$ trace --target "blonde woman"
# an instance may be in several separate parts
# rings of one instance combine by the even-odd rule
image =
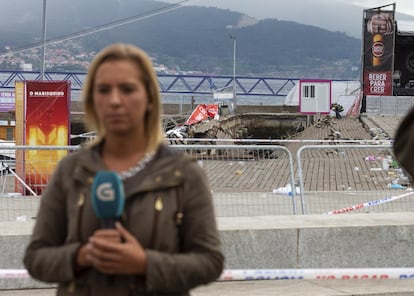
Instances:
[[[102,50],[92,62],[85,82],[83,98],[86,121],[89,127],[98,133],[95,142],[61,161],[42,196],[41,204],[32,237],[25,254],[24,263],[31,276],[41,281],[59,283],[57,295],[189,295],[189,291],[196,286],[214,281],[221,274],[224,261],[215,219],[211,193],[206,176],[196,162],[164,144],[161,123],[161,106],[158,82],[150,59],[144,51],[132,45],[114,44]],[[102,170],[109,170],[119,173],[125,189],[125,209],[115,229],[100,229],[100,222],[94,213],[91,203],[91,185],[97,172]]]

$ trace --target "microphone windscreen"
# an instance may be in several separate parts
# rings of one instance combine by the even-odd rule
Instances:
[[[92,205],[95,213],[98,218],[105,219],[114,219],[119,218],[122,214],[124,206],[125,201],[123,184],[122,181],[117,173],[112,171],[99,171],[96,175],[93,182],[92,187]]]

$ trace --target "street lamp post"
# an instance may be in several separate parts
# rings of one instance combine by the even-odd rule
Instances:
[[[46,0],[43,0],[43,13],[42,38],[42,49],[41,68],[41,75],[40,79],[43,80],[44,80],[45,68],[45,60],[46,42]]]
[[[233,109],[235,109],[236,103],[236,51],[237,41],[235,37],[231,34],[230,35],[230,39],[234,40],[233,41],[233,98],[234,104]]]

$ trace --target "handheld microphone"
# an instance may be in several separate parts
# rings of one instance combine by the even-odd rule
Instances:
[[[97,217],[101,219],[102,228],[115,228],[115,223],[117,219],[121,217],[124,207],[125,199],[124,194],[124,190],[122,181],[117,173],[112,171],[99,171],[95,177],[92,186],[92,206]]]

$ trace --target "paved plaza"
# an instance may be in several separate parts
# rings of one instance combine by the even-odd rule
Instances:
[[[277,296],[281,295],[286,296],[355,296],[359,295],[380,296],[410,296],[414,295],[414,284],[413,280],[295,280],[273,281],[270,280],[266,281],[248,281],[218,282],[193,290],[191,296]],[[0,296],[51,296],[56,295],[56,289],[32,289],[30,290],[16,290],[0,291]]]

